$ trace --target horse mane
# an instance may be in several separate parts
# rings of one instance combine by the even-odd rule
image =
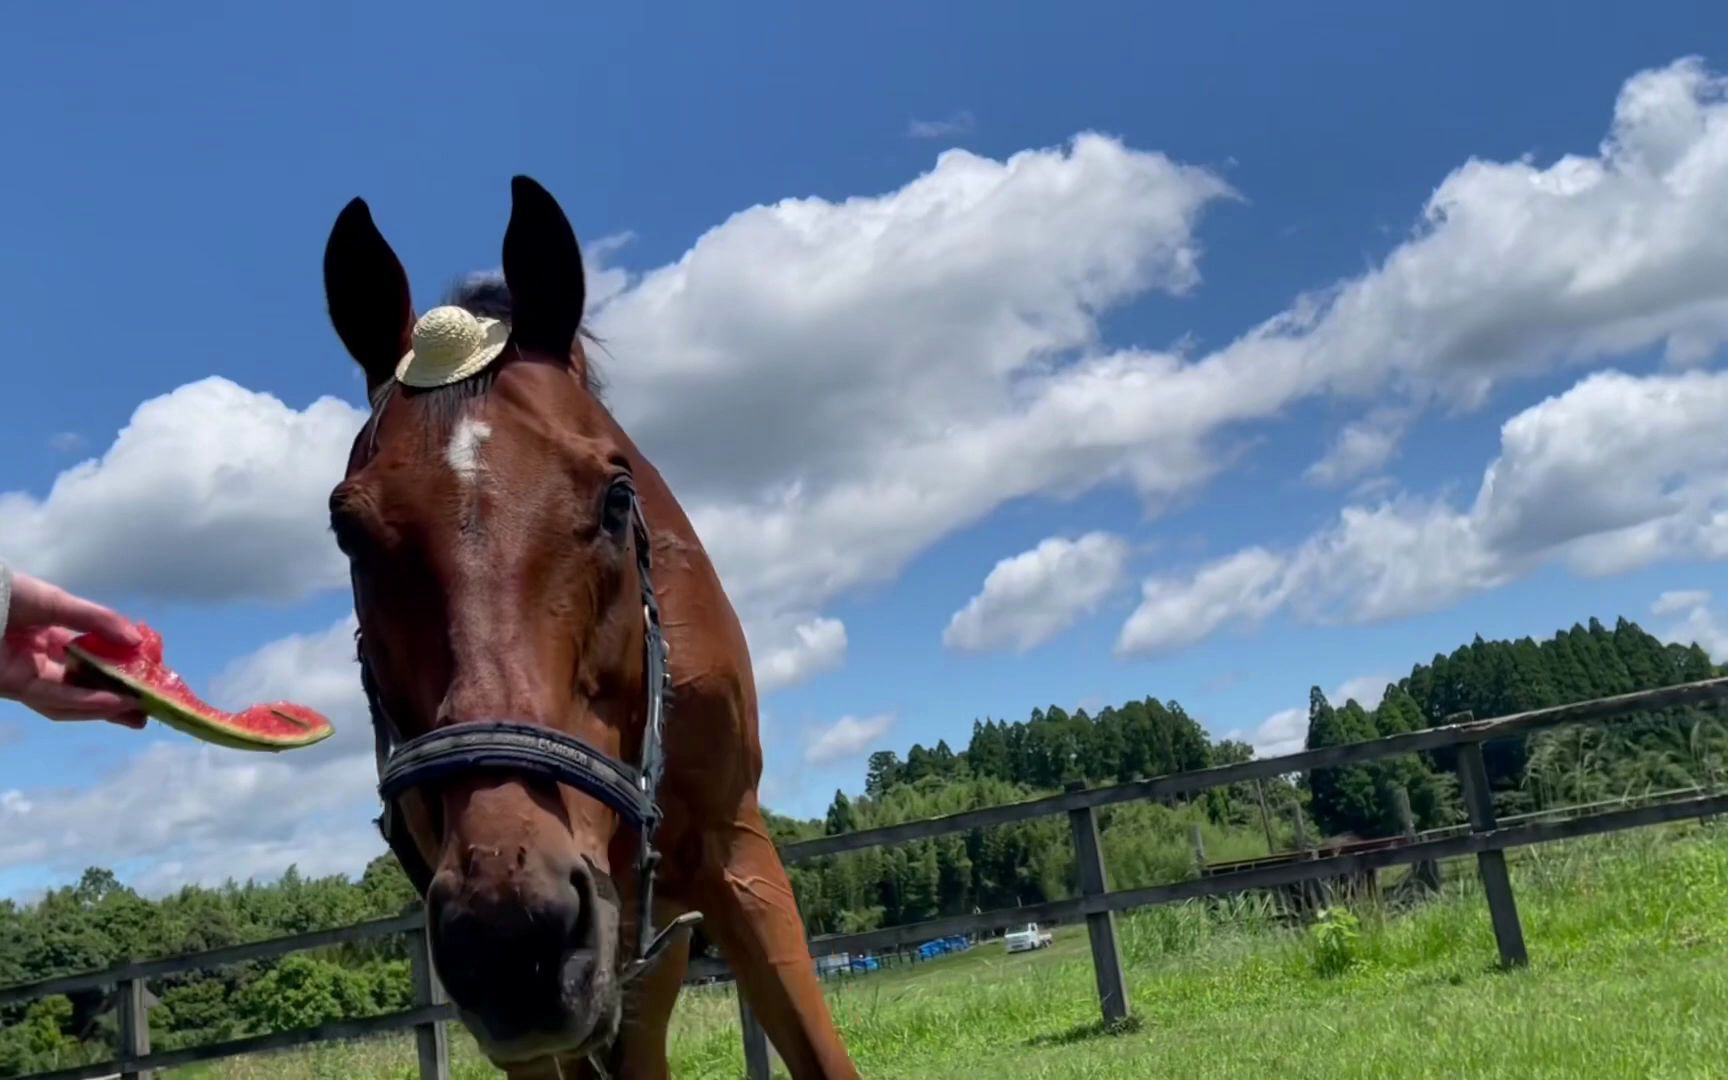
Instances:
[[[374,409],[381,407],[392,392],[414,401],[431,434],[446,433],[469,402],[487,395],[496,380],[497,366],[490,366],[472,377],[446,385],[418,388],[387,382],[373,403]],[[460,307],[478,317],[496,319],[509,326],[513,313],[512,297],[501,272],[488,271],[469,274],[447,289],[439,303]],[[605,380],[596,365],[590,349],[583,349],[583,387],[604,407]],[[578,337],[599,349],[604,349],[604,342],[584,323],[578,327]]]

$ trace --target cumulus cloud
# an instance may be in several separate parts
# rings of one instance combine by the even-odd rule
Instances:
[[[1728,625],[1711,604],[1711,593],[1702,590],[1666,591],[1651,605],[1651,613],[1658,617],[1682,615],[1653,631],[1654,636],[1665,642],[1690,646],[1696,642],[1716,664],[1728,662]]]
[[[801,622],[773,624],[750,628],[750,644],[754,674],[759,693],[766,694],[838,668],[845,658],[848,642],[844,623],[836,618],[818,617]]]
[[[19,490],[0,494],[0,548],[13,562],[76,591],[106,597],[125,595],[161,599],[215,601],[248,598],[291,600],[346,582],[345,565],[327,531],[326,499],[343,468],[347,447],[364,418],[357,409],[333,397],[321,397],[302,410],[219,377],[209,377],[142,403],[103,455],[63,471],[43,498]]]
[[[1226,738],[1246,741],[1253,747],[1256,758],[1274,757],[1299,752],[1305,747],[1309,708],[1304,704],[1274,712],[1249,735],[1238,730],[1227,733]],[[1326,697],[1336,707],[1353,699],[1363,708],[1371,711],[1379,706],[1387,686],[1397,681],[1393,676],[1367,675],[1348,679]]]
[[[1443,180],[1426,205],[1419,231],[1372,272],[1331,293],[1297,329],[1307,363],[1325,366],[1327,380],[1340,389],[1366,389],[1379,383],[1384,368],[1415,373],[1464,400],[1479,396],[1495,379],[1559,361],[1579,362],[1661,344],[1675,360],[1696,361],[1728,339],[1727,250],[1710,240],[1728,219],[1728,111],[1722,78],[1690,58],[1634,75],[1621,89],[1608,134],[1595,155],[1565,155],[1544,169],[1529,162],[1469,161]]]
[[[1274,713],[1258,726],[1253,733],[1245,738],[1253,748],[1255,756],[1260,758],[1281,756],[1300,751],[1305,745],[1308,711],[1305,706],[1287,708]],[[1232,732],[1228,738],[1245,739],[1241,732]]]
[[[1676,590],[1662,593],[1651,605],[1651,614],[1658,616],[1662,616],[1690,610],[1707,605],[1710,601],[1711,595],[1707,590]]]
[[[986,577],[980,592],[953,614],[943,634],[944,644],[955,649],[973,651],[1008,649],[1023,652],[1049,640],[1094,609],[1123,580],[1128,558],[1128,545],[1121,537],[1095,530],[1076,539],[1050,537],[1029,550],[999,561]]]
[[[294,863],[305,873],[357,873],[385,848],[373,823],[378,811],[371,731],[353,657],[351,615],[322,631],[279,639],[231,664],[209,687],[208,700],[222,708],[283,699],[304,703],[329,715],[337,733],[317,746],[278,755],[223,750],[153,725],[150,730],[163,733],[106,775],[76,789],[37,788],[0,791],[0,867],[33,864],[69,876],[89,865],[146,861],[150,869],[134,883],[144,891],[163,892],[188,882],[216,884],[231,876],[273,878]]]
[[[1180,365],[1174,358],[1100,355],[1058,363],[1095,347],[1100,312],[1152,289],[1183,293],[1198,283],[1196,225],[1206,207],[1233,194],[1217,176],[1087,134],[1063,149],[1026,151],[999,162],[959,150],[941,154],[932,170],[890,193],[838,202],[793,198],[740,212],[705,235],[677,262],[642,274],[597,313],[595,322],[619,360],[610,370],[617,413],[685,498],[730,590],[748,616],[764,608],[809,616],[840,591],[885,580],[930,543],[1016,497],[1126,468],[1120,455],[1165,425],[1170,405],[1141,416],[1161,373]],[[1211,467],[1199,454],[1148,455],[1138,468],[1151,483],[1184,485]],[[1110,402],[1125,385],[1141,386],[1132,403]]]
[[[1286,553],[1254,547],[1204,566],[1189,578],[1159,577],[1144,583],[1144,600],[1119,633],[1118,646],[1123,653],[1148,654],[1189,644],[1229,623],[1253,624],[1282,609],[1316,622],[1364,622],[1434,610],[1473,592],[1503,585],[1551,562],[1587,576],[1623,572],[1663,558],[1719,559],[1728,554],[1728,445],[1717,435],[1728,422],[1728,373],[1692,370],[1637,377],[1614,371],[1600,372],[1516,415],[1503,426],[1500,455],[1487,467],[1472,505],[1457,510],[1443,500],[1398,496],[1376,505],[1346,507],[1333,525]]]
[[[10,790],[0,794],[0,865],[34,864],[69,877],[91,863],[112,865],[132,859],[147,859],[154,867],[138,886],[166,891],[186,882],[217,884],[230,875],[274,877],[295,862],[307,873],[357,872],[385,847],[370,820],[377,810],[367,810],[376,777],[369,757],[349,754],[305,765],[283,757],[247,755],[180,741],[158,741],[97,782],[78,789]]]
[[[804,752],[804,761],[808,764],[824,764],[861,754],[882,738],[893,725],[895,718],[892,713],[880,713],[861,717],[852,715],[843,716],[832,724],[809,733]]]
[[[1694,364],[1728,335],[1728,249],[1711,239],[1728,231],[1728,115],[1720,80],[1692,59],[1630,78],[1599,151],[1550,163],[1470,161],[1441,181],[1412,235],[1368,273],[1306,296],[1218,350],[1201,356],[1100,346],[1099,315],[1153,289],[1179,294],[1197,285],[1200,215],[1236,194],[1216,176],[1098,135],[996,161],[955,150],[898,191],[839,202],[797,199],[745,210],[709,232],[678,262],[633,279],[598,315],[615,353],[615,396],[622,417],[673,477],[746,613],[775,609],[808,617],[845,589],[890,579],[918,552],[1015,498],[1070,495],[1100,483],[1127,483],[1153,508],[1206,484],[1230,459],[1227,433],[1315,394],[1402,394],[1397,411],[1374,413],[1313,478],[1339,480],[1392,453],[1399,418],[1429,399],[1477,405],[1497,380],[1657,345]],[[1392,519],[1366,518],[1361,528],[1406,529],[1414,504]],[[1466,566],[1437,575],[1446,580],[1490,573]]]
[[[1317,486],[1330,487],[1349,484],[1371,474],[1387,465],[1395,455],[1409,417],[1407,410],[1395,408],[1381,408],[1343,428],[1324,457],[1312,464],[1304,473],[1304,479]]]
[[[1141,602],[1119,632],[1116,649],[1119,655],[1148,654],[1190,645],[1214,633],[1227,622],[1243,618],[1257,619],[1273,612],[1285,597],[1285,559],[1263,548],[1250,548],[1201,568],[1192,578],[1152,577],[1143,582]]]
[[[684,499],[745,621],[771,654],[847,590],[889,580],[928,546],[1017,499],[1071,496],[1103,483],[1131,487],[1152,511],[1207,484],[1234,458],[1234,433],[1307,397],[1390,395],[1408,409],[1433,399],[1478,406],[1498,380],[1657,346],[1677,365],[1701,365],[1728,337],[1728,178],[1728,113],[1722,79],[1691,58],[1628,79],[1597,152],[1537,162],[1469,160],[1440,181],[1410,235],[1368,272],[1307,295],[1206,355],[1106,346],[1099,323],[1107,313],[1152,292],[1180,295],[1198,286],[1203,215],[1238,194],[1215,173],[1093,133],[998,160],[954,149],[898,189],[840,200],[797,198],[748,208],[715,225],[674,262],[637,274],[605,270],[596,289],[595,326],[607,340],[613,408]],[[214,378],[147,403],[104,456],[66,471],[46,496],[0,495],[0,549],[80,588],[206,599],[286,595],[342,583],[342,566],[324,530],[323,501],[360,414],[330,398],[299,411]],[[1497,581],[1508,541],[1581,523],[1525,520],[1510,496],[1468,528],[1496,546],[1491,556],[1451,547],[1460,518],[1446,507],[1410,499],[1351,511],[1335,542],[1415,529],[1440,567],[1370,564],[1368,586],[1384,593],[1383,608]],[[1392,453],[1396,426],[1373,414],[1345,435],[1309,479],[1340,482]],[[1673,541],[1647,524],[1602,546],[1579,542],[1569,557],[1600,572]],[[111,560],[99,537],[136,534],[127,561]],[[1283,601],[1247,582],[1251,608]],[[1160,586],[1152,600],[1179,608],[1183,598]],[[1593,510],[1643,517],[1633,502]],[[1143,634],[1153,645],[1174,633],[1152,624]],[[1542,482],[1508,473],[1494,487]],[[1200,605],[1200,619],[1220,620],[1214,602]]]

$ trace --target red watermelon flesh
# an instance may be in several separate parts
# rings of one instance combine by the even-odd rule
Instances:
[[[225,712],[201,700],[178,674],[164,664],[162,635],[147,624],[137,623],[142,642],[138,647],[126,647],[94,634],[85,634],[67,645],[73,661],[68,670],[68,681],[88,686],[112,686],[141,700],[145,713],[178,730],[208,742],[238,749],[276,751],[312,745],[334,734],[330,720],[308,707],[286,702],[253,705],[239,712]]]

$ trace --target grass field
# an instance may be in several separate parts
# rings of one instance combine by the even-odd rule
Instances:
[[[1243,1077],[1266,1071],[1283,1078],[1493,1076],[1544,1077],[1718,1077],[1728,1074],[1728,825],[1690,825],[1525,849],[1513,858],[1513,877],[1532,963],[1525,971],[1499,972],[1488,918],[1469,862],[1454,865],[1445,897],[1401,916],[1369,908],[1303,931],[1278,930],[1256,902],[1186,904],[1142,911],[1122,919],[1121,930],[1135,1017],[1129,1031],[1102,1033],[1083,927],[1061,928],[1052,949],[1009,957],[996,941],[951,957],[841,983],[829,993],[845,1037],[864,1077]],[[402,1036],[171,1072],[175,1080],[251,1080],[256,1077],[408,1080],[414,1076],[412,1040]],[[682,996],[671,1049],[674,1077],[733,1078],[743,1074],[735,1001],[728,990],[702,988]],[[455,1075],[466,1080],[500,1075],[480,1060],[465,1033],[451,1032]]]

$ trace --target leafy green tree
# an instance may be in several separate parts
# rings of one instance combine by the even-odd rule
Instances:
[[[901,780],[902,769],[897,753],[890,751],[878,751],[871,754],[869,758],[865,786],[866,794],[871,797],[880,797]]]
[[[364,972],[346,968],[299,953],[285,956],[272,971],[249,985],[236,996],[236,1012],[252,1029],[264,1032],[287,1031],[340,1019],[370,1015],[378,1011],[378,982]]]
[[[856,827],[851,802],[842,790],[836,789],[834,797],[826,816],[825,832],[828,836],[854,831]]]

